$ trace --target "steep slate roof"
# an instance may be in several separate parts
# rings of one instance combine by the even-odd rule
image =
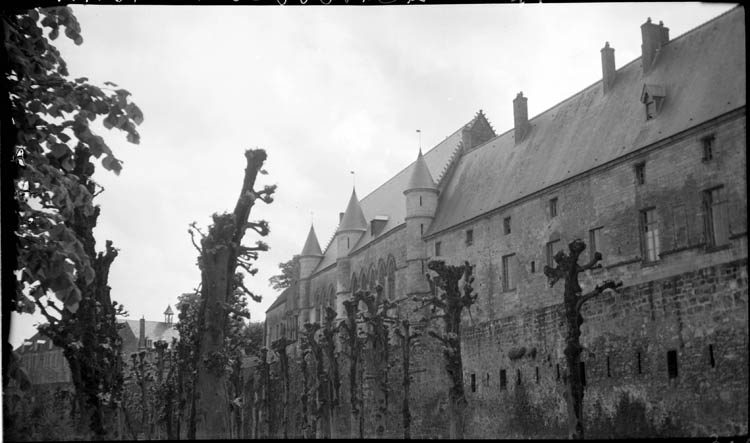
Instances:
[[[429,170],[424,159],[421,149],[420,148],[417,159],[414,164],[409,182],[405,190],[428,189],[438,189]]]
[[[312,224],[309,232],[308,236],[300,256],[321,256],[322,252],[316,235]]]
[[[358,200],[355,189],[353,189],[348,205],[338,228],[337,232],[352,230],[367,230],[367,222],[362,211],[359,200]]]
[[[166,315],[172,315],[174,314],[172,310],[171,305],[168,305],[168,306],[164,313]]]
[[[276,299],[269,307],[266,311],[267,313],[273,310],[286,302],[287,297],[290,293],[296,289],[296,284],[293,285],[285,289]]]
[[[172,338],[179,338],[179,334],[174,323],[169,323],[146,320],[144,327],[146,337],[154,341],[163,340],[171,345]],[[137,346],[140,332],[140,320],[119,320],[120,323],[125,323],[127,327],[120,329],[120,334],[123,338],[123,350],[131,334],[135,340],[135,346]]]
[[[738,7],[667,43],[660,51],[650,72],[644,77],[639,58],[619,69],[612,89],[605,95],[600,81],[532,119],[530,132],[521,143],[515,146],[513,129],[462,156],[448,183],[442,187],[438,211],[427,235],[436,233],[615,159],[728,112],[746,105],[746,82],[744,8]],[[646,122],[644,105],[639,100],[645,84],[662,85],[666,93],[662,107],[656,118]]]
[[[407,187],[413,169],[416,162],[413,162],[369,194],[359,202],[366,220],[371,220],[376,216],[381,215],[388,216],[389,219],[381,231],[379,237],[405,222],[405,203],[403,192]],[[447,167],[449,160],[461,141],[461,133],[463,126],[439,143],[424,154],[424,160],[430,171],[438,173]],[[316,272],[326,268],[336,261],[336,249],[332,240],[326,247],[323,258],[317,268]],[[359,248],[370,243],[374,238],[368,229],[354,248]],[[471,124],[474,120],[473,118],[467,125]]]

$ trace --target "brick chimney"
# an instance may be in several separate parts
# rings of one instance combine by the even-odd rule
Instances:
[[[612,87],[614,83],[616,74],[614,53],[614,49],[609,46],[609,42],[606,42],[604,48],[601,49],[601,56],[603,80],[602,84],[603,86],[603,92],[606,94]]]
[[[523,96],[523,92],[519,92],[515,99],[513,100],[514,122],[515,143],[519,143],[528,134],[530,127],[528,120],[527,98]]]
[[[662,46],[669,42],[669,29],[665,27],[661,21],[656,25],[651,22],[650,16],[645,24],[641,25],[642,43],[642,59],[643,73],[645,74],[649,72],[653,66],[656,57]]]
[[[139,336],[138,349],[142,349],[146,347],[145,328],[145,319],[143,316],[140,320],[139,325]]]

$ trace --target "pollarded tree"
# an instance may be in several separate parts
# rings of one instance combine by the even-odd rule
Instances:
[[[282,421],[281,425],[282,431],[282,438],[288,438],[289,416],[290,403],[289,405],[290,385],[289,362],[287,351],[287,346],[291,343],[283,336],[271,343],[271,348],[276,354],[279,361],[280,372],[283,390],[282,401]]]
[[[346,318],[340,322],[338,328],[340,333],[344,334],[343,341],[346,345],[346,349],[342,350],[342,354],[349,360],[349,370],[350,404],[351,411],[350,424],[350,438],[363,438],[363,433],[361,416],[362,412],[362,400],[358,393],[358,388],[361,377],[360,374],[364,337],[360,336],[357,320],[359,299],[355,299],[343,301],[346,313]]]
[[[579,239],[575,239],[568,245],[569,253],[560,250],[553,258],[556,264],[555,269],[545,265],[544,272],[551,288],[558,280],[565,280],[564,301],[566,332],[566,346],[564,352],[567,364],[566,382],[567,382],[566,398],[568,406],[568,416],[569,438],[574,439],[584,439],[583,410],[583,404],[584,390],[580,368],[580,356],[583,349],[580,342],[580,327],[583,322],[581,308],[585,302],[607,290],[613,290],[622,286],[622,282],[608,280],[597,286],[590,292],[583,295],[578,279],[579,274],[588,270],[600,268],[602,256],[600,252],[595,252],[589,262],[582,266],[578,264],[578,259],[586,248],[585,243]]]
[[[17,245],[16,269],[20,271],[20,279],[11,308],[19,312],[40,311],[48,323],[39,329],[62,349],[70,368],[81,417],[98,439],[106,438],[122,386],[120,342],[115,316],[123,313],[122,306],[111,301],[108,280],[109,269],[118,251],[107,241],[105,252],[96,252],[93,230],[100,214],[92,199],[102,190],[92,179],[96,167],[91,157],[100,158],[103,168],[119,173],[121,165],[103,138],[93,131],[90,123],[100,119],[106,129],[116,128],[126,132],[128,142],[140,143],[136,126],[144,120],[140,109],[129,100],[129,92],[110,82],[101,87],[90,84],[87,78],[70,79],[64,59],[51,42],[62,32],[79,46],[83,42],[79,23],[68,6],[42,9],[2,9],[0,37],[4,72],[1,78],[10,101],[3,100],[8,112],[3,112],[3,167],[3,186],[13,185],[19,218],[5,220],[4,243]],[[7,346],[8,321],[3,323],[3,345]],[[15,156],[16,162],[9,161],[10,155]],[[4,304],[11,299],[3,297]]]
[[[374,425],[376,438],[383,438],[388,409],[388,386],[389,352],[389,328],[397,320],[388,315],[388,311],[397,305],[383,298],[383,287],[378,283],[375,288],[375,293],[360,291],[355,294],[355,300],[364,304],[365,310],[359,314],[367,327],[364,335],[365,343],[369,346],[370,366],[374,372],[375,377],[374,390]]]
[[[258,174],[266,172],[262,169],[267,156],[263,149],[245,151],[246,165],[244,179],[238,200],[232,213],[214,214],[212,224],[205,235],[193,224],[190,232],[193,243],[199,253],[198,263],[201,270],[201,292],[202,298],[199,331],[199,351],[198,378],[196,383],[198,423],[197,438],[228,438],[230,427],[227,411],[226,372],[228,357],[224,351],[224,347],[230,313],[234,312],[233,299],[238,289],[258,303],[262,298],[248,290],[237,271],[243,269],[252,276],[258,271],[251,264],[258,256],[258,252],[268,250],[268,246],[259,240],[254,247],[242,246],[242,240],[247,230],[251,229],[263,237],[269,233],[267,221],[249,222],[248,218],[257,200],[271,204],[276,186],[266,186],[261,190],[256,190],[255,185]],[[195,242],[195,232],[201,235],[200,246]]]
[[[336,336],[337,328],[335,324],[336,315],[336,311],[326,306],[321,331],[321,343],[328,366],[327,376],[328,380],[328,392],[327,397],[330,403],[328,416],[329,422],[330,438],[337,438],[336,432],[337,414],[338,408],[340,404],[340,378],[338,360],[336,350]]]
[[[411,415],[409,398],[410,392],[411,372],[410,361],[412,346],[415,339],[422,335],[417,332],[412,332],[411,324],[408,318],[402,319],[393,332],[401,340],[402,360],[402,379],[403,393],[402,412],[404,439],[410,439],[411,435]]]
[[[464,435],[465,413],[467,402],[464,389],[460,323],[463,310],[468,309],[475,303],[478,295],[473,292],[473,267],[467,262],[460,266],[446,265],[444,261],[434,260],[428,262],[427,268],[437,274],[437,278],[433,278],[427,273],[427,277],[431,288],[431,295],[414,299],[422,304],[419,309],[430,306],[433,315],[430,319],[442,319],[443,326],[440,332],[428,330],[428,334],[442,342],[446,368],[451,384],[449,389],[450,433],[450,439],[462,439]]]

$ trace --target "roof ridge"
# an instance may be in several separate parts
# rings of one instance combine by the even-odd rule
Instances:
[[[382,187],[393,180],[399,175],[407,170],[414,162],[413,160],[404,167],[396,173],[394,174],[387,180],[375,188],[359,201],[362,202],[373,194]],[[437,148],[441,144],[451,137],[463,130],[466,126],[474,121],[473,117],[469,122],[461,126],[449,135],[444,139],[436,144],[431,148],[427,151],[422,154],[425,156]]]
[[[536,115],[529,119],[529,123],[546,113],[577,97],[585,92],[602,83],[603,79],[601,78],[588,86],[574,93],[543,111],[536,114]],[[676,37],[669,40],[664,46],[668,45],[674,41],[701,28],[723,16],[741,7],[739,4],[738,6],[727,11],[693,28],[688,30]],[[616,73],[624,69],[634,63],[642,59],[642,56],[639,56],[614,71]],[[510,128],[509,130],[492,139],[492,141],[512,130],[514,128]]]

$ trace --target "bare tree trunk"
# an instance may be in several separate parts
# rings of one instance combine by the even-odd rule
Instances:
[[[200,360],[197,368],[198,376],[197,388],[199,426],[196,437],[202,439],[220,439],[229,437],[230,428],[225,380],[226,376],[224,369],[226,357],[222,355],[231,294],[234,289],[233,283],[239,257],[243,254],[241,241],[248,226],[248,217],[256,199],[261,198],[264,191],[258,192],[253,190],[257,176],[266,158],[266,153],[262,150],[247,150],[245,154],[247,162],[242,189],[233,213],[213,216],[213,223],[207,235],[202,239],[200,248],[201,282],[201,291],[204,302],[203,322],[199,347]],[[270,197],[273,190],[266,190],[266,198]]]

